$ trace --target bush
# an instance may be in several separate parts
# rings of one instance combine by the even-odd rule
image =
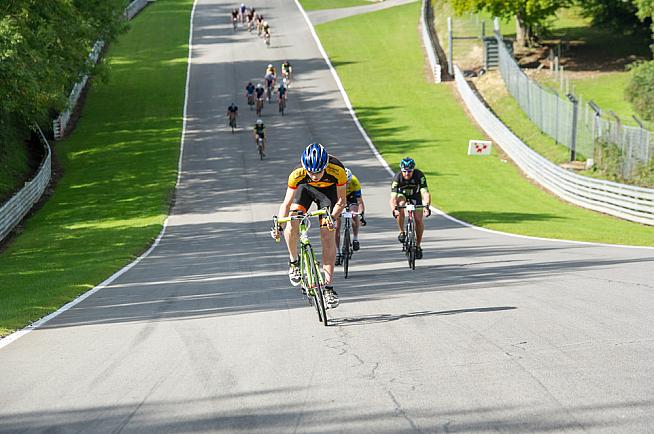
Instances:
[[[649,121],[654,121],[654,61],[642,62],[637,64],[632,68],[633,72],[632,78],[625,91],[627,100],[633,105],[634,109],[638,114],[642,118]]]

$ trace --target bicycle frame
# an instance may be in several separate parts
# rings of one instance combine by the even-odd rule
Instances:
[[[415,227],[415,210],[426,208],[424,205],[407,204],[402,206],[396,206],[395,209],[406,209],[407,213],[405,224],[405,230],[406,238],[403,244],[403,250],[407,255],[409,266],[412,270],[415,270],[415,265],[417,246],[417,237]]]
[[[277,227],[282,223],[288,223],[294,220],[299,220],[299,229],[300,235],[298,241],[301,277],[301,284],[305,291],[312,305],[312,298],[315,302],[315,307],[317,311],[319,320],[326,326],[328,321],[326,314],[325,301],[323,290],[325,282],[323,274],[309,239],[308,232],[311,225],[310,218],[324,215],[331,219],[331,216],[327,208],[323,208],[310,213],[293,215],[281,218],[273,217],[273,227]]]

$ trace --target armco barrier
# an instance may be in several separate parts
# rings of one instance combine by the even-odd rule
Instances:
[[[43,143],[45,150],[45,157],[41,163],[35,175],[30,181],[26,182],[24,187],[7,201],[0,209],[0,241],[4,239],[31,209],[36,202],[38,202],[50,181],[51,175],[51,152],[49,144],[40,129],[38,129],[39,134]]]
[[[456,86],[468,109],[482,129],[500,146],[525,174],[561,198],[579,206],[643,224],[654,225],[654,189],[643,188],[582,176],[566,170],[554,164],[533,151],[508,129],[480,100],[470,87],[459,68],[455,67]]]
[[[423,43],[425,48],[435,82],[440,84],[442,75],[441,68],[438,57],[435,51],[432,39],[429,34],[428,20],[430,15],[428,12],[428,8],[431,0],[423,0],[422,4],[420,24]]]

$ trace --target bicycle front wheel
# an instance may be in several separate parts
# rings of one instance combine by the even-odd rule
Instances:
[[[351,246],[350,233],[349,228],[346,228],[344,232],[343,241],[342,256],[342,260],[344,272],[344,278],[348,278],[349,266],[349,262],[351,254]]]
[[[322,282],[321,272],[314,254],[313,250],[309,245],[308,250],[308,273],[309,275],[310,289],[309,293],[312,294],[319,321],[327,327],[327,318]]]

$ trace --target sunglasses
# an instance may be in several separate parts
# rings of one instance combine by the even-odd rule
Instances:
[[[402,169],[401,171],[404,173],[409,173],[413,172],[413,169]]]

